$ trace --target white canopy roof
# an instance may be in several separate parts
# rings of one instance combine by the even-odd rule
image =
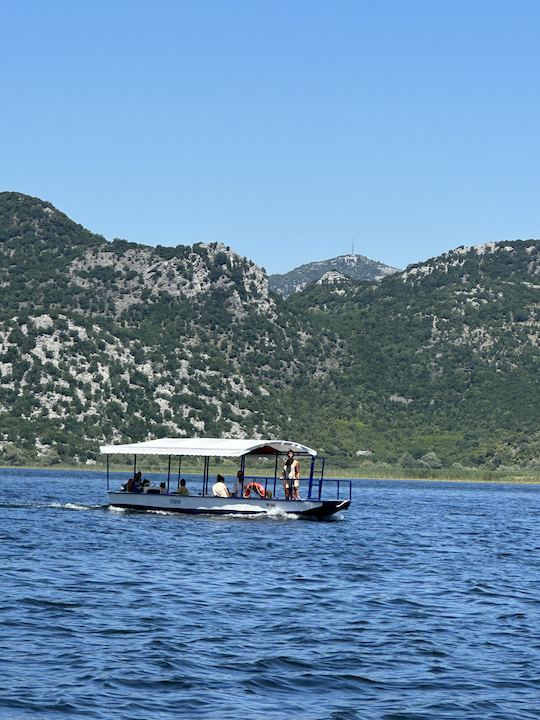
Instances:
[[[208,457],[212,456],[229,457],[237,457],[256,452],[263,452],[266,447],[268,452],[277,451],[284,453],[290,450],[300,453],[304,453],[314,456],[318,455],[316,451],[304,445],[286,440],[223,439],[215,438],[160,438],[143,442],[120,445],[108,445],[100,447],[100,453],[106,454],[164,455],[185,456],[197,456]]]

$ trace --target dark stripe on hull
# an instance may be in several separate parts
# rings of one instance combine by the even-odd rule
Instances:
[[[132,505],[123,503],[110,503],[110,507],[114,507],[137,512],[171,512],[183,514],[212,515],[223,515],[240,516],[238,515],[265,517],[270,513],[264,511],[251,511],[219,509],[206,509],[173,507],[163,508],[151,506]],[[322,505],[316,508],[312,508],[307,510],[301,510],[297,509],[289,511],[283,510],[284,514],[291,514],[300,516],[301,518],[319,520],[327,518],[336,513],[349,507],[351,501],[322,501]]]
[[[260,516],[264,516],[268,513],[259,511],[239,511],[216,509],[183,508],[175,507],[171,507],[163,508],[150,506],[132,505],[116,503],[111,503],[109,507],[114,507],[121,508],[126,510],[146,512],[147,511],[186,514],[219,515],[237,515]]]
[[[347,509],[350,505],[350,501],[323,501],[323,506],[304,511],[303,513],[298,513],[303,517],[320,520],[327,518],[337,513]]]

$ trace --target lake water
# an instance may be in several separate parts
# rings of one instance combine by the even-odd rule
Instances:
[[[135,514],[105,509],[105,481],[98,473],[0,470],[0,719],[40,719],[167,720],[171,718],[355,720],[500,719],[540,718],[540,488],[534,486],[364,481],[354,483],[353,505],[341,520],[323,523],[285,519],[231,519],[161,514]]]

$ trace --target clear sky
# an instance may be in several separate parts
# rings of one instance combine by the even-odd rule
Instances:
[[[463,244],[540,236],[540,1],[534,0],[194,0],[0,0],[0,190],[16,190],[46,199],[94,232],[148,244],[171,244],[220,241],[273,272],[283,272],[301,263],[349,252],[354,238],[357,252],[401,268]]]

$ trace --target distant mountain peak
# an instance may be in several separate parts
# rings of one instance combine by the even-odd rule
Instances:
[[[350,253],[326,260],[316,261],[302,265],[284,274],[274,274],[269,277],[270,289],[286,297],[305,288],[308,284],[318,282],[329,273],[336,273],[345,279],[378,281],[387,276],[396,273],[398,269],[370,259],[360,254]],[[334,277],[332,282],[337,281]]]

